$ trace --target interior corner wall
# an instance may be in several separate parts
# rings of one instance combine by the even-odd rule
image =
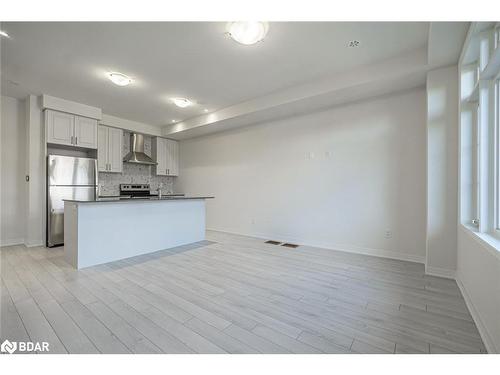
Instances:
[[[189,194],[215,195],[215,199],[207,201],[207,227],[211,229],[314,246],[415,261],[423,263],[425,255],[425,164],[426,124],[425,89],[419,88],[332,108],[328,110],[240,128],[182,141],[180,145],[180,174],[175,183],[176,190]]]
[[[457,257],[458,168],[458,69],[456,65],[431,71],[427,75],[427,229],[426,252],[426,272],[434,275],[454,278],[455,274]]]
[[[43,114],[39,96],[29,95],[26,99],[26,137],[25,141],[27,150],[26,157],[26,171],[29,176],[29,180],[26,197],[26,231],[25,244],[28,246],[37,246],[45,244],[45,142]]]
[[[25,134],[25,120],[24,101],[14,98],[5,96],[1,96],[0,108],[1,116],[1,149],[0,192],[1,198],[0,207],[1,217],[0,246],[4,246],[24,243],[26,222],[25,219],[25,157],[26,153]]]

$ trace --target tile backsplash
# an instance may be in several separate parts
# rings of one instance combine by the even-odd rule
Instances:
[[[153,175],[154,166],[137,164],[123,163],[123,173],[117,173],[99,172],[98,181],[100,189],[100,195],[119,195],[119,184],[125,183],[151,184],[151,191],[155,192],[158,188],[159,184],[163,183],[164,194],[173,192],[173,177],[161,176]],[[128,153],[130,148],[130,133],[124,131],[122,157]],[[144,143],[145,153],[151,157],[151,136],[144,136]]]

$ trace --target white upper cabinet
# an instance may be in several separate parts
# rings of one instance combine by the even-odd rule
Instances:
[[[46,139],[47,143],[81,147],[95,149],[97,148],[97,120],[56,111],[50,110],[46,110],[45,116],[46,124]]]
[[[179,145],[177,141],[166,139],[167,157],[167,175],[172,176],[179,176]]]
[[[173,176],[179,176],[179,151],[178,142],[173,140],[158,137],[154,137],[152,141],[152,157],[154,161],[158,163],[155,168],[156,172],[155,171],[156,175]]]
[[[97,121],[98,120],[78,116],[75,116],[75,146],[97,149],[97,128],[98,130]]]
[[[121,173],[123,168],[123,158],[122,154],[123,148],[123,131],[120,129],[112,128],[108,128],[108,158],[111,172],[117,172]]]
[[[98,170],[100,172],[107,172],[109,163],[108,160],[108,128],[104,126],[98,126],[98,146],[97,150]]]
[[[121,173],[123,166],[122,156],[123,140],[123,130],[104,126],[99,126],[98,135],[98,147],[97,151],[98,159],[98,170],[101,172],[112,172]]]
[[[152,154],[152,159],[158,164],[154,168],[156,175],[163,175],[163,176],[167,175],[167,167],[166,144],[166,139],[158,137],[152,138],[152,148],[151,146]]]
[[[46,113],[46,120],[47,128],[46,126],[47,142],[50,143],[68,145],[73,145],[74,136],[74,132],[75,116],[70,114],[59,112],[47,110]]]

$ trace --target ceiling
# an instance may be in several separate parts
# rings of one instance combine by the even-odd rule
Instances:
[[[26,23],[10,22],[1,24],[1,29],[9,32],[10,39],[1,38],[1,70],[2,94],[22,98],[29,94],[46,94],[102,108],[104,113],[157,126],[168,125],[173,120],[183,121],[203,114],[205,108],[212,112],[282,91],[346,71],[373,64],[402,55],[410,51],[427,48],[429,33],[429,23],[299,22],[272,22],[266,40],[253,46],[242,46],[225,36],[225,22],[198,22],[124,23],[120,22],[94,23]],[[126,87],[115,86],[106,78],[106,72],[119,71],[134,78],[133,84]],[[189,98],[198,104],[184,109],[178,109],[168,99],[179,96]],[[356,39],[362,43],[356,48],[347,48],[348,41]]]

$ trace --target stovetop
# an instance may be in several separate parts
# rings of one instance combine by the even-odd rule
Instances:
[[[152,193],[150,189],[150,184],[120,184],[120,194],[118,197],[121,199],[147,199],[151,198],[158,197],[158,193]],[[184,194],[162,194],[162,196],[184,196]],[[109,196],[108,196],[110,198],[114,198]]]

